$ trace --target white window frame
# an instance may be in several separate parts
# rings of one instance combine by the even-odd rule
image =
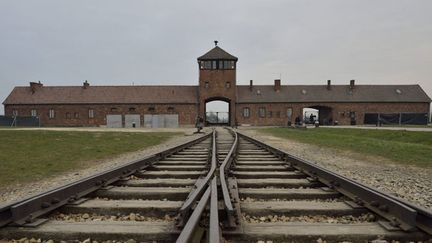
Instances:
[[[90,119],[94,118],[94,109],[89,109],[88,112],[88,116]]]
[[[54,119],[55,117],[55,110],[53,109],[49,109],[49,117],[50,119]]]
[[[31,116],[33,117],[37,117],[37,110],[35,109],[31,109]]]
[[[250,108],[248,107],[244,107],[243,110],[243,117],[245,118],[249,118],[250,116]]]

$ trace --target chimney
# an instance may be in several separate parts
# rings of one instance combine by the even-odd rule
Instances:
[[[30,82],[30,86],[32,93],[35,93],[37,89],[43,87],[43,84],[39,81],[37,82]]]
[[[86,79],[85,82],[83,84],[83,88],[86,89],[90,86],[90,85]]]
[[[331,80],[327,80],[327,90],[331,90]]]
[[[355,85],[355,80],[350,80],[350,89],[353,90]]]
[[[281,80],[279,79],[275,79],[274,82],[274,90],[277,92],[279,92],[281,88]]]
[[[250,83],[249,88],[251,92],[253,89],[253,80],[250,80]]]

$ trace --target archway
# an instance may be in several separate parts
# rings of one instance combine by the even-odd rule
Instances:
[[[231,111],[230,104],[230,100],[222,97],[213,97],[215,98],[210,98],[205,101],[205,124],[208,125],[229,125],[231,120],[230,111]]]
[[[304,108],[303,109],[303,121],[307,124],[312,124],[316,122],[314,121],[318,121],[320,125],[333,125],[334,122],[332,114],[332,109],[331,107],[316,105],[318,106],[311,106]]]

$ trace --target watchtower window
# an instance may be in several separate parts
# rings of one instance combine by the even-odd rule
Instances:
[[[199,64],[200,69],[206,69],[215,70],[220,69],[218,70],[229,69],[235,69],[235,61],[219,60],[220,61],[214,60],[210,61],[200,61]]]
[[[223,63],[224,69],[234,69],[235,67],[235,62],[233,61],[223,61],[224,65]]]

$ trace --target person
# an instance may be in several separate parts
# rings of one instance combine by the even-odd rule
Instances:
[[[298,115],[295,119],[295,124],[296,126],[300,125],[300,118]]]
[[[202,117],[198,116],[197,115],[195,127],[197,128],[197,132],[194,133],[200,133],[203,128],[203,125],[204,121]]]
[[[314,116],[312,113],[309,118],[310,123],[313,124],[314,122]]]

